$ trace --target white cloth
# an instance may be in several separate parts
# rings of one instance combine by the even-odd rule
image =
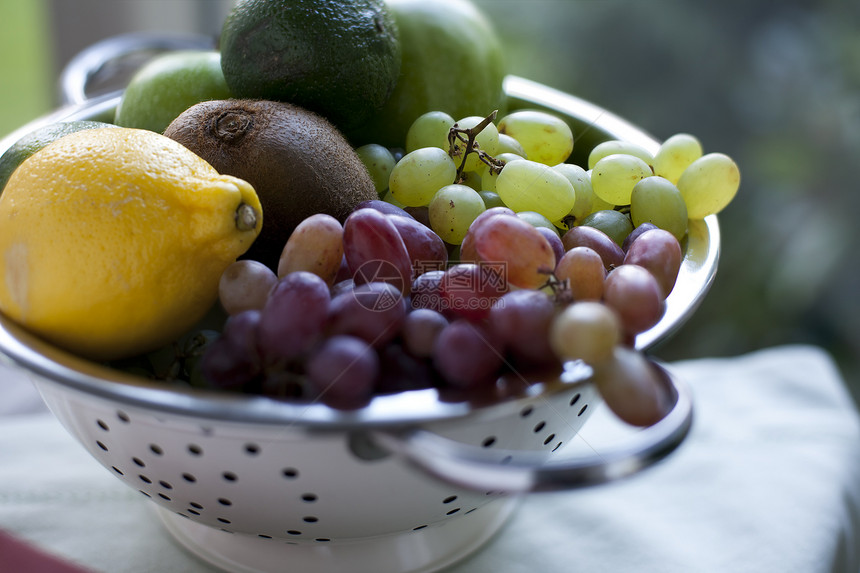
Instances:
[[[860,569],[860,417],[831,359],[821,350],[801,345],[764,350],[741,357],[684,361],[671,365],[693,390],[695,409],[694,429],[678,450],[656,466],[623,481],[579,491],[530,495],[502,531],[478,552],[451,568],[449,573],[542,573],[546,572],[857,573]],[[103,470],[40,405],[31,386],[6,367],[0,370],[0,528],[51,553],[93,571],[117,573],[210,572],[214,570],[181,548],[159,523],[148,501]],[[602,407],[589,421],[581,436],[593,447],[625,435]]]

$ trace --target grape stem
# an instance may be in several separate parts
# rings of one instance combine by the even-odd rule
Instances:
[[[471,129],[461,129],[456,122],[451,128],[448,135],[449,149],[449,155],[453,158],[462,156],[455,178],[455,183],[462,183],[464,179],[463,174],[467,157],[471,153],[476,153],[479,159],[488,166],[497,175],[506,163],[495,158],[481,149],[476,140],[477,136],[491,123],[495,120],[498,110],[494,111]]]

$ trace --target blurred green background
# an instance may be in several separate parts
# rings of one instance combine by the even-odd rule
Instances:
[[[475,0],[496,26],[505,43],[511,72],[584,97],[632,121],[660,139],[682,131],[698,136],[706,151],[726,152],[740,164],[743,184],[736,199],[720,216],[723,240],[721,266],[710,294],[693,319],[655,354],[667,360],[712,356],[731,356],[774,345],[799,343],[821,345],[834,355],[855,398],[860,402],[860,236],[858,224],[860,132],[860,4],[837,1],[804,2],[797,0],[774,2],[731,0],[705,3],[680,0]],[[99,39],[127,31],[152,30],[216,34],[232,2],[225,0],[0,0],[0,136],[57,106],[56,81],[60,68],[79,50]]]

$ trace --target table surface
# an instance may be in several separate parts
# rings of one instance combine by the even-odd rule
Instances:
[[[452,573],[533,573],[537,571],[594,572],[736,572],[860,573],[860,417],[830,356],[809,345],[765,349],[740,357],[697,359],[670,365],[692,389],[695,407],[694,428],[679,449],[656,466],[620,482],[569,492],[528,495],[507,525],[478,552],[448,570]],[[211,568],[179,546],[159,523],[149,501],[106,472],[60,425],[45,408],[30,382],[6,365],[0,369],[0,572],[9,571],[10,555],[23,553],[20,542],[41,554],[57,557],[80,572],[212,572]],[[580,434],[581,443],[597,450],[630,434],[601,406]]]

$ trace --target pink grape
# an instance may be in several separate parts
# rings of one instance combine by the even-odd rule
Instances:
[[[607,271],[615,267],[619,266],[623,263],[624,253],[620,246],[605,233],[593,227],[585,226],[577,226],[570,229],[563,235],[562,240],[566,252],[577,246],[583,246],[591,248],[601,256]]]
[[[389,217],[374,209],[364,208],[351,213],[344,224],[343,247],[347,263],[357,285],[377,281],[387,282],[394,285],[404,294],[408,294],[411,285],[412,263],[406,245]]]
[[[635,264],[643,267],[652,273],[660,285],[663,298],[668,297],[675,285],[680,269],[683,255],[680,244],[673,234],[668,231],[660,229],[652,229],[643,233],[631,243],[625,256],[624,264]]]
[[[493,383],[500,371],[502,364],[501,344],[496,338],[493,332],[480,324],[463,319],[458,319],[447,325],[439,334],[433,351],[433,364],[447,383],[454,387],[464,389],[473,389]]]
[[[518,217],[501,214],[487,218],[474,230],[474,246],[479,262],[504,265],[507,275],[507,283],[522,288],[538,288],[547,282],[555,266],[555,255],[549,243],[534,226]]]
[[[326,404],[342,409],[351,409],[364,406],[371,398],[380,369],[378,357],[375,350],[365,341],[355,337],[343,335],[327,338],[308,359],[306,370],[310,387],[314,396],[318,397]]]
[[[565,253],[559,262],[555,270],[556,277],[562,281],[567,280],[571,295],[575,301],[593,300],[598,301],[602,299],[604,291],[604,284],[606,277],[606,271],[603,260],[597,252],[589,247],[582,246],[572,248]]]
[[[357,286],[350,292],[343,292],[331,300],[327,329],[328,336],[339,335],[349,335],[357,337],[378,349],[391,341],[399,332],[407,311],[406,301],[398,289],[392,284],[381,282],[372,282]]]
[[[625,333],[634,335],[643,332],[653,326],[660,320],[663,310],[662,304],[663,300],[661,288],[655,277],[646,268],[633,264],[625,264],[616,268],[607,275],[604,288],[604,301],[607,306],[614,310],[618,315]]]
[[[317,275],[306,271],[297,271],[284,276],[272,290],[262,311],[259,325],[260,335],[259,343],[262,354],[269,364],[283,364],[304,357],[323,337],[323,333],[329,310],[330,297],[328,284]]]
[[[622,421],[635,426],[649,426],[661,420],[671,408],[671,401],[666,388],[654,366],[639,352],[619,345],[614,351],[612,358],[594,367],[593,381],[608,408]]]
[[[318,275],[330,285],[334,284],[343,260],[343,227],[337,219],[327,214],[318,213],[308,217],[298,224],[290,235],[280,256],[277,270],[278,276],[282,277],[294,271],[307,271]]]
[[[237,261],[228,266],[222,274],[219,283],[219,299],[222,306],[228,314],[233,315],[246,310],[260,310],[265,303],[271,290],[278,281],[277,275],[266,265],[258,261],[248,259]]]
[[[474,233],[486,220],[495,215],[504,215],[517,216],[514,211],[506,207],[492,207],[487,209],[483,212],[472,222],[466,235],[460,246],[460,261],[477,263],[479,260],[474,248]]]

